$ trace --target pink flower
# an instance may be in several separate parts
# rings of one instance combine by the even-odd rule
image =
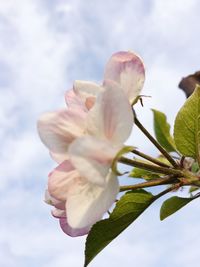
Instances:
[[[119,190],[118,178],[111,172],[110,167],[114,157],[119,150],[123,147],[123,143],[128,137],[131,131],[133,123],[133,116],[130,104],[123,92],[118,88],[107,88],[107,89],[97,97],[95,104],[92,109],[88,112],[85,129],[88,134],[74,140],[69,147],[68,152],[69,159],[63,162],[49,175],[48,190],[51,197],[65,203],[65,211],[60,218],[65,218],[62,222],[62,227],[68,235],[73,229],[73,236],[76,233],[85,233],[86,229],[89,230],[94,223],[102,218],[103,214],[109,209],[115,200]],[[109,110],[109,116],[107,115]],[[123,119],[125,116],[126,120]]]
[[[47,113],[42,116],[38,123],[38,130],[41,140],[48,148],[53,158],[60,164],[49,176],[48,186],[49,198],[54,207],[53,216],[59,218],[61,227],[66,234],[73,236],[81,235],[87,233],[93,224],[102,218],[103,214],[109,209],[115,200],[119,190],[118,180],[116,176],[110,169],[113,160],[118,151],[123,147],[123,143],[127,140],[131,132],[133,124],[133,115],[130,103],[140,92],[144,75],[143,66],[140,59],[132,53],[128,52],[120,52],[113,55],[107,64],[104,82],[102,86],[90,82],[80,81],[76,81],[72,90],[68,91],[65,95],[68,109],[57,112]],[[134,85],[134,81],[139,84]]]
[[[138,96],[142,88],[144,81],[144,66],[140,58],[131,52],[119,52],[112,55],[106,66],[104,78],[103,86],[87,81],[75,81],[73,88],[67,92],[65,97],[68,108],[59,111],[46,113],[39,118],[38,125],[38,132],[42,141],[48,148],[53,159],[60,163],[64,160],[68,159],[67,151],[69,146],[76,138],[87,134],[85,121],[89,111],[95,103],[97,96],[107,88],[113,87],[114,88],[120,88],[125,94],[131,102]],[[90,132],[90,127],[95,127],[90,124],[89,131]],[[116,104],[116,109],[118,108]]]
[[[55,208],[52,212],[53,216],[59,219],[62,230],[67,234],[71,236],[83,235],[88,233],[92,225],[97,221],[101,219],[104,213],[108,210],[115,200],[116,196],[118,192],[118,180],[114,177],[112,173],[108,175],[105,181],[105,186],[103,187],[97,185],[87,181],[87,179],[81,177],[78,172],[69,161],[65,161],[57,167],[49,176],[48,189],[51,198],[53,199],[52,204]]]

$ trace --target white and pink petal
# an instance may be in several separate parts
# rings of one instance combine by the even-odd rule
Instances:
[[[145,70],[144,65],[140,57],[134,53],[129,51],[125,52],[126,51],[122,51],[116,53],[112,55],[105,68],[104,80],[112,80],[118,83],[124,91],[130,102],[132,103],[134,100],[140,93],[144,83],[145,77]]]
[[[75,140],[70,146],[68,151],[71,162],[78,171],[81,177],[85,179],[90,183],[94,184],[98,184],[100,186],[105,186],[105,180],[107,175],[113,159],[121,147],[116,148],[111,145],[108,141],[100,140],[94,137],[90,136],[85,136]]]
[[[86,106],[85,105],[85,101],[82,100],[81,97],[76,94],[73,89],[68,90],[65,94],[65,99],[66,103],[69,108],[79,110],[81,112],[86,112],[88,111]]]
[[[63,153],[55,153],[51,151],[49,153],[52,159],[59,164],[63,162],[64,161],[69,159],[68,154],[67,155],[66,151]]]
[[[63,154],[67,154],[67,150],[69,145],[73,140],[79,136],[83,135],[85,127],[85,120],[86,118],[85,113],[81,113],[76,110],[67,109],[69,110],[63,110],[55,112],[49,112],[42,115],[38,121],[38,132],[42,142],[43,142],[52,153]]]
[[[91,110],[89,111],[86,123],[87,131],[89,134],[101,139],[107,140],[114,145],[118,145],[122,144],[126,141],[130,134],[132,129],[133,123],[133,114],[131,106],[127,98],[124,93],[116,83],[111,81],[106,81],[106,90],[100,94],[96,100],[95,104]]]
[[[64,210],[55,208],[55,210],[54,208],[51,212],[52,216],[59,219],[64,218],[66,218],[66,211]]]
[[[48,191],[51,197],[55,198],[59,201],[66,201],[67,199],[68,192],[72,186],[76,183],[80,176],[76,169],[73,166],[70,161],[67,160],[63,162],[49,174],[48,183]],[[57,206],[54,204],[53,202],[54,206]]]
[[[64,233],[72,237],[82,236],[88,233],[91,227],[86,227],[78,229],[73,228],[69,226],[66,215],[66,211],[64,210],[55,209],[51,211],[52,215],[52,216],[58,219],[59,219],[59,223],[61,228]]]
[[[59,219],[60,226],[63,232],[68,235],[72,237],[82,236],[88,234],[89,230],[90,230],[91,226],[78,229],[73,228],[69,226],[68,222],[66,217],[63,217]]]
[[[67,219],[69,226],[75,229],[89,228],[103,217],[104,213],[106,213],[112,205],[116,199],[117,195],[119,191],[119,185],[117,177],[113,173],[109,173],[106,178],[106,183],[105,187],[101,187],[90,183],[84,183],[79,185],[75,187],[69,195],[66,204]]]
[[[96,98],[100,92],[101,92],[105,89],[104,88],[96,83],[88,81],[84,81],[76,80],[73,87],[75,93],[85,102],[88,97],[92,97]]]

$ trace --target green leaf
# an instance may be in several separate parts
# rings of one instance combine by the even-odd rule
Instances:
[[[157,158],[160,162],[165,163],[169,165],[170,165],[170,162],[163,156],[161,155],[158,157]]]
[[[191,170],[193,173],[197,173],[199,170],[199,164],[196,162],[195,161],[192,165]]]
[[[189,190],[189,193],[192,193],[198,190],[200,190],[200,188],[195,186],[191,186]]]
[[[147,180],[156,179],[160,178],[160,175],[156,173],[148,171],[143,169],[140,169],[136,167],[130,172],[129,177],[137,178],[141,178]]]
[[[118,176],[120,176],[124,174],[125,173],[120,173],[117,168],[117,166],[119,158],[125,154],[126,154],[132,151],[135,147],[131,146],[124,146],[117,154],[113,160],[111,167],[112,171]]]
[[[200,163],[200,86],[197,85],[192,95],[188,98],[183,106],[178,113],[175,120],[174,133],[174,137],[177,149],[185,156],[191,157],[195,159],[197,159],[198,163]]]
[[[114,239],[134,221],[139,217],[144,210],[148,208],[148,207],[154,200],[154,196],[150,193],[144,190],[136,190],[127,193],[117,202],[116,206],[108,219],[103,220],[98,222],[94,225],[89,233],[86,241],[85,256],[85,262],[84,267],[86,267],[98,253],[102,250]]]
[[[154,129],[155,135],[157,140],[160,144],[162,146],[169,152],[171,152],[176,151],[176,147],[173,138],[170,133],[170,126],[168,122],[165,114],[157,110],[153,109],[152,109],[154,117]]]
[[[194,198],[183,198],[175,196],[170,198],[165,201],[164,202],[161,207],[160,214],[160,219],[163,220],[169,216],[176,212],[190,202]]]

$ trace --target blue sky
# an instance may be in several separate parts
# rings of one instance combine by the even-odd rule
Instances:
[[[153,97],[144,100],[146,106],[137,110],[138,115],[147,127],[152,131],[152,115],[150,111],[152,107],[166,112],[171,123],[185,99],[183,92],[177,89],[177,85],[182,77],[199,69],[200,40],[199,25],[199,0],[144,0],[140,1],[132,0],[119,1],[109,0],[105,1],[89,0],[59,0],[10,0],[0,2],[0,138],[1,142],[0,159],[0,207],[2,214],[0,222],[0,266],[5,267],[39,267],[75,267],[82,266],[85,237],[73,239],[63,234],[58,227],[58,222],[50,216],[50,208],[42,201],[48,173],[55,165],[49,157],[47,151],[40,142],[36,130],[36,121],[41,113],[57,109],[65,105],[63,95],[72,85],[74,79],[101,81],[105,63],[113,52],[120,50],[133,50],[140,54],[146,65],[146,80],[143,93]],[[109,266],[113,264],[117,267],[122,265],[127,266],[154,267],[161,266],[185,267],[198,263],[199,231],[200,208],[197,200],[172,217],[163,222],[159,221],[159,203],[153,206],[91,263],[91,267]],[[143,151],[157,155],[155,150],[134,128],[131,142]]]

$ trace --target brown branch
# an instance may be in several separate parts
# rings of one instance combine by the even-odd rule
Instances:
[[[167,168],[154,165],[141,162],[130,159],[128,158],[122,157],[118,159],[118,162],[131,166],[136,167],[150,171],[159,173],[163,174],[172,175],[177,175],[177,177],[183,177],[183,175],[182,171],[177,169],[171,168]]]
[[[126,191],[128,190],[132,190],[144,188],[157,186],[161,185],[165,185],[173,183],[177,181],[178,181],[176,177],[174,176],[166,176],[166,177],[158,179],[145,182],[133,185],[129,185],[123,186],[120,187],[120,192]]]
[[[183,78],[182,79],[179,84],[180,85],[178,85],[180,89],[182,89],[185,93],[188,98],[193,92],[197,84],[199,84],[200,86],[200,71],[198,71],[193,74]]]

